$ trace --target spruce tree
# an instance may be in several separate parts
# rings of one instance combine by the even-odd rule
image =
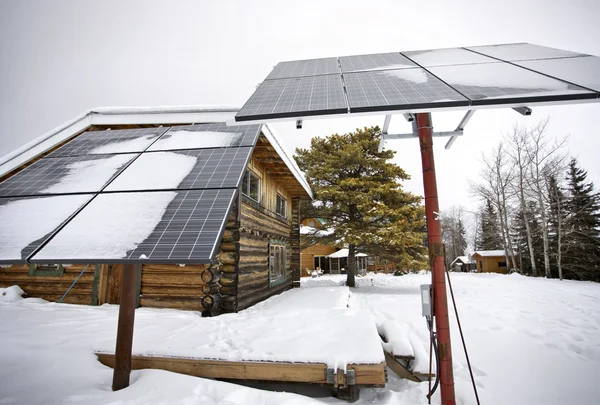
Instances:
[[[481,233],[479,239],[479,250],[493,250],[502,249],[502,244],[499,227],[497,214],[491,201],[486,199],[486,204],[483,209],[481,219]]]
[[[410,178],[404,170],[390,162],[396,152],[388,150],[377,152],[381,133],[377,126],[358,130],[343,135],[335,134],[322,138],[312,138],[310,149],[296,149],[296,162],[305,173],[317,203],[312,205],[312,215],[323,220],[325,228],[335,230],[328,238],[348,246],[347,286],[355,287],[355,255],[360,252],[371,253],[376,250],[380,255],[394,258],[408,268],[424,265],[426,261],[425,248],[422,243],[425,235],[425,211],[420,197],[404,191],[400,181]]]
[[[565,239],[563,255],[563,267],[565,271],[565,277],[584,280],[600,281],[600,195],[594,191],[593,182],[586,182],[587,172],[579,167],[576,159],[572,159],[569,164],[567,175],[567,189],[568,195],[566,203]]]

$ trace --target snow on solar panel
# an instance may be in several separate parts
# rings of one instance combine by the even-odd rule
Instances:
[[[123,154],[121,155],[87,155],[74,157],[54,158],[42,158],[20,172],[10,177],[0,184],[0,197],[11,196],[21,196],[47,194],[59,194],[97,192],[118,173],[120,169],[138,155],[132,154]]]
[[[339,73],[339,67],[337,62],[337,58],[325,58],[321,59],[316,59],[284,62],[280,62],[269,75],[266,80],[286,78],[306,76],[314,76],[328,74]]]
[[[156,128],[146,128],[119,130],[89,131],[82,134],[64,145],[49,155],[50,157],[69,156],[78,156],[92,154],[110,154],[125,153],[142,152],[167,130],[167,128],[160,127]]]
[[[442,106],[468,106],[468,100],[422,68],[405,69],[349,73],[344,74],[348,98],[351,112],[374,111],[389,109],[401,109],[422,108],[433,105]]]
[[[261,117],[280,117],[293,116],[299,113],[309,115],[347,113],[347,106],[341,76],[337,75],[329,75],[271,80],[263,82],[238,113],[235,118],[242,122],[245,116],[253,116],[252,119],[257,119]]]
[[[471,100],[473,105],[498,104],[500,99],[506,99],[506,102],[534,102],[538,100],[567,99],[571,97],[580,99],[584,97],[597,98],[596,94],[590,91],[510,64],[498,62],[496,63],[433,67],[429,68],[431,72]]]
[[[512,44],[507,44],[493,45],[469,47],[465,48],[488,55],[492,57],[507,61],[532,60],[537,59],[556,58],[582,56],[584,54],[558,49],[547,47],[526,43],[516,43]]]
[[[250,157],[253,147],[239,147],[237,148],[222,148],[156,152],[148,152],[143,154],[106,188],[106,191],[188,189],[219,188],[237,188]],[[168,166],[169,170],[165,170]]]
[[[36,249],[66,220],[83,205],[89,201],[93,196],[89,194],[80,195],[33,197],[0,198],[0,263],[23,263],[28,256]]]
[[[407,68],[415,68],[417,65],[398,52],[392,53],[385,53],[339,57],[342,73],[350,72],[363,71]]]
[[[111,263],[136,262],[147,260],[151,262],[202,263],[209,263],[213,258],[228,215],[232,207],[236,189],[146,192],[112,193],[99,195],[58,233],[47,245],[31,258],[31,262],[80,262]]]
[[[148,149],[148,151],[194,149],[224,147],[255,146],[260,131],[260,125],[227,126],[225,123],[215,123],[213,124],[201,124],[171,127],[163,136]]]
[[[587,56],[583,57],[563,58],[513,62],[516,64],[550,76],[576,84],[600,92],[600,58],[593,56]]]
[[[458,65],[480,63],[484,63],[497,62],[497,60],[471,51],[459,48],[445,48],[447,49],[442,49],[415,51],[401,52],[406,56],[418,64],[424,67],[451,65]]]

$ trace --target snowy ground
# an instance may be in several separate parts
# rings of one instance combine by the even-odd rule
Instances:
[[[597,370],[600,365],[600,284],[527,278],[521,276],[453,274],[453,285],[482,404],[600,404],[600,386],[597,382]],[[96,307],[55,304],[36,299],[15,300],[10,291],[0,289],[0,404],[167,404],[342,404],[337,400],[326,396],[327,392],[295,386],[270,384],[261,387],[311,394],[313,398],[287,393],[278,393],[155,370],[133,372],[131,386],[119,392],[110,391],[112,371],[97,362],[92,351],[113,346],[118,307],[107,305]],[[429,275],[388,276],[374,275],[359,279],[359,286],[349,294],[347,288],[340,286],[344,276],[326,276],[316,279],[302,279],[302,289],[286,292],[239,314],[207,319],[194,312],[148,309],[137,309],[134,351],[192,355],[210,349],[226,358],[249,358],[276,359],[291,353],[277,354],[278,348],[295,344],[298,358],[324,357],[327,362],[350,361],[332,357],[306,330],[312,316],[317,318],[319,328],[341,328],[340,342],[344,342],[351,330],[339,318],[358,316],[372,327],[360,327],[357,333],[370,339],[376,323],[380,330],[396,332],[397,347],[413,351],[419,361],[427,360],[428,334],[420,308],[419,284],[428,283]],[[426,404],[427,383],[413,383],[398,379],[390,372],[390,381],[384,389],[362,389],[360,404]],[[472,404],[474,399],[458,333],[454,327],[453,334],[454,369],[458,404]],[[278,322],[301,317],[304,323],[291,328],[281,327]],[[270,337],[260,341],[265,325],[270,325]],[[214,331],[209,337],[201,335],[204,327]],[[251,319],[256,326],[246,325],[238,319]],[[196,339],[182,339],[195,334]],[[375,353],[360,355],[376,357]]]

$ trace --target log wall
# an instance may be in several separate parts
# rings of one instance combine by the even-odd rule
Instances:
[[[86,264],[75,264],[64,267],[64,273],[60,276],[29,275],[29,264],[23,264],[0,268],[0,287],[8,287],[14,285],[19,285],[29,297],[35,297],[55,302],[59,301],[77,277],[85,268]],[[96,272],[96,265],[90,265],[69,292],[62,302],[74,304],[84,304],[88,305],[97,303],[94,292],[94,280]]]

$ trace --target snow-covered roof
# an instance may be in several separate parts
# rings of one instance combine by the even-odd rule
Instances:
[[[159,125],[226,122],[232,125],[241,125],[234,122],[234,117],[239,108],[228,106],[157,106],[155,107],[103,107],[90,109],[79,116],[46,133],[8,154],[0,158],[0,176],[4,175],[53,148],[58,144],[84,131],[92,125],[131,125],[154,124]],[[296,179],[312,199],[312,193],[309,186],[300,170],[281,145],[272,129],[263,123],[262,132],[269,141]]]
[[[332,234],[333,230],[329,229],[325,230],[320,230],[313,227],[301,225],[300,228],[300,235],[304,235],[327,236]]]
[[[344,248],[325,257],[332,258],[341,258],[348,257],[349,251],[349,249],[345,248]],[[369,255],[362,253],[359,253],[355,254],[355,257],[366,257]]]
[[[451,264],[450,266],[452,266],[458,262],[460,261],[461,262],[465,264],[467,264],[471,263],[471,261],[468,256],[458,256]]]
[[[488,257],[505,256],[505,251],[503,250],[481,250],[479,251],[475,251],[472,255],[472,256],[476,254],[477,254],[483,257]]]

